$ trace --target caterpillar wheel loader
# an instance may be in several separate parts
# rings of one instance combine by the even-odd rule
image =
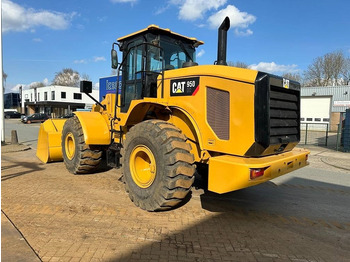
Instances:
[[[104,155],[109,166],[117,168],[121,167],[127,193],[136,206],[149,211],[166,210],[178,205],[188,194],[194,181],[194,176],[197,165],[208,165],[208,190],[220,194],[256,185],[300,168],[307,165],[309,151],[295,148],[300,139],[300,83],[255,70],[231,67],[226,64],[227,32],[231,25],[227,16],[218,30],[218,57],[214,65],[197,65],[195,51],[203,42],[154,25],[118,39],[118,43],[113,44],[111,53],[112,67],[123,77],[114,94],[107,94],[102,102],[97,101],[90,112],[75,112],[75,116],[67,120],[49,119],[40,127],[37,155],[43,162],[59,161],[63,159],[66,167],[72,174],[94,173]],[[80,91],[89,95],[92,88],[91,82],[82,81]],[[122,53],[122,60],[118,61],[116,46]]]

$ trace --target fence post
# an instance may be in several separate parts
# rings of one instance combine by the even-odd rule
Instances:
[[[305,146],[307,144],[307,140],[308,128],[308,123],[306,123],[305,136]]]
[[[337,133],[336,149],[337,152],[339,147],[339,141],[340,143],[339,138],[339,137],[341,126],[341,124],[338,124]]]
[[[325,146],[327,146],[328,140],[328,126],[329,128],[328,124],[329,125],[327,122],[326,127],[326,135]]]

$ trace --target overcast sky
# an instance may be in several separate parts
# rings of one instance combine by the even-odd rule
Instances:
[[[56,73],[65,68],[72,68],[82,75],[87,74],[96,85],[101,77],[111,75],[110,58],[110,51],[112,44],[117,38],[147,27],[152,23],[181,34],[206,42],[197,49],[197,63],[202,64],[212,64],[216,60],[217,44],[217,28],[225,16],[230,16],[231,26],[228,36],[228,48],[227,61],[240,61],[248,64],[251,68],[280,75],[287,72],[300,73],[317,57],[333,51],[343,51],[350,56],[350,21],[349,17],[350,1],[346,0],[187,0],[167,0],[163,1],[147,0],[64,0],[58,1],[36,0],[2,0],[3,69],[8,76],[6,84],[6,92],[17,91],[20,84],[27,89],[32,82],[40,82],[50,84]]]

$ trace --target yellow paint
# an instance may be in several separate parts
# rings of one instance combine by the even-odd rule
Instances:
[[[44,163],[55,161],[60,161],[64,158],[62,157],[61,142],[61,138],[62,134],[63,126],[66,120],[67,119],[49,119],[40,125],[38,139],[36,156]]]
[[[225,155],[210,158],[209,161],[208,190],[218,193],[225,193],[236,190],[256,185],[267,181],[295,170],[308,165],[306,156],[310,153],[308,150],[300,149],[293,149],[292,151],[280,154],[258,158],[247,158],[235,156]],[[266,168],[265,172],[263,176],[254,180],[250,180],[250,168]]]
[[[104,116],[97,112],[75,112],[75,114],[78,118],[82,127],[84,135],[84,140],[87,145],[109,145],[111,141],[110,127]]]
[[[243,155],[254,142],[254,104],[255,82],[257,71],[225,66],[210,65],[198,66],[176,70],[165,71],[164,90],[164,99],[169,107],[179,109],[187,114],[190,118],[192,123],[195,123],[198,140],[196,140],[199,147],[197,151],[205,150],[237,155]],[[229,140],[220,140],[207,122],[207,108],[206,104],[207,98],[207,87],[227,91],[230,96],[230,127]],[[182,78],[200,76],[199,89],[195,96],[170,96],[170,80],[177,78],[180,74]]]
[[[139,145],[134,148],[131,153],[130,158],[130,163],[129,161],[131,175],[133,180],[135,184],[142,188],[146,188],[150,187],[153,183],[156,177],[156,163],[155,158],[152,152],[148,147],[143,145]]]
[[[74,135],[70,132],[66,134],[65,141],[65,151],[66,155],[70,161],[71,160],[74,158],[75,154],[75,148],[76,144],[75,142]]]
[[[125,41],[127,39],[131,37],[133,37],[139,34],[144,33],[147,31],[156,31],[154,30],[160,31],[161,34],[171,34],[194,42],[198,44],[196,45],[201,45],[205,43],[203,41],[199,41],[195,38],[193,37],[189,37],[173,32],[169,29],[164,29],[159,27],[159,26],[152,24],[146,28],[119,38],[116,40],[119,42]]]

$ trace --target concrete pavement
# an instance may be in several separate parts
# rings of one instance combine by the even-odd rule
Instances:
[[[21,233],[3,212],[1,214],[1,261],[5,261],[28,262],[32,262],[41,261],[41,259],[39,258]]]

